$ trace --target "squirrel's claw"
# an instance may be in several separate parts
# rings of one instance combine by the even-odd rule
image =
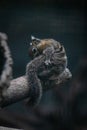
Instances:
[[[49,60],[45,60],[45,65],[47,65],[47,66],[51,64],[50,58]]]

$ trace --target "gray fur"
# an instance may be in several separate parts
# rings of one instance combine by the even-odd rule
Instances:
[[[30,98],[29,102],[31,106],[35,105],[39,103],[42,95],[42,91],[44,86],[42,88],[42,82],[49,82],[48,79],[54,75],[58,76],[56,77],[60,76],[59,80],[63,77],[59,74],[62,74],[65,69],[66,69],[67,65],[67,58],[65,50],[63,46],[60,45],[60,50],[59,48],[56,48],[55,50],[54,46],[48,47],[44,50],[42,54],[39,55],[41,56],[38,56],[31,61],[27,66],[26,73],[29,85],[30,87],[31,85],[31,100]],[[62,47],[62,50],[61,48]]]

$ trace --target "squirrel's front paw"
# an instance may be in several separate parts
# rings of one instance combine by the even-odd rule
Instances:
[[[45,60],[45,65],[48,65],[46,66],[51,65],[51,63],[50,58],[49,60]]]

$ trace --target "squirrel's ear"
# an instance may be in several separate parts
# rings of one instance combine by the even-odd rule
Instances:
[[[31,35],[31,40],[35,40],[36,38],[35,37]]]
[[[31,39],[32,41],[36,40],[36,41],[40,42],[41,40],[31,35]]]

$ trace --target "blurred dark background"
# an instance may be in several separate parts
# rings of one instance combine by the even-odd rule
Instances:
[[[65,47],[68,58],[68,66],[72,73],[74,75],[78,67],[80,62],[83,58],[87,56],[87,50],[86,39],[87,41],[86,32],[86,15],[85,4],[85,0],[34,0],[28,1],[24,0],[20,1],[14,0],[16,1],[5,0],[1,0],[0,3],[0,32],[4,32],[7,33],[8,37],[8,43],[10,47],[12,54],[14,62],[13,73],[13,77],[15,78],[25,74],[25,69],[26,65],[30,59],[28,55],[28,49],[31,35],[33,35],[39,38],[52,38],[62,43]],[[64,85],[58,88],[50,90],[43,95],[41,103],[42,106],[46,106],[46,109],[49,110],[54,106],[58,106],[60,102],[59,101],[63,99],[60,99],[61,92],[63,92],[62,96],[64,96],[64,94],[68,92],[69,88],[69,83],[71,82],[69,82]],[[4,109],[14,112],[23,113],[27,114],[29,111],[25,108],[25,104],[22,102],[20,102],[7,107]],[[59,93],[55,93],[55,91],[57,92]]]

